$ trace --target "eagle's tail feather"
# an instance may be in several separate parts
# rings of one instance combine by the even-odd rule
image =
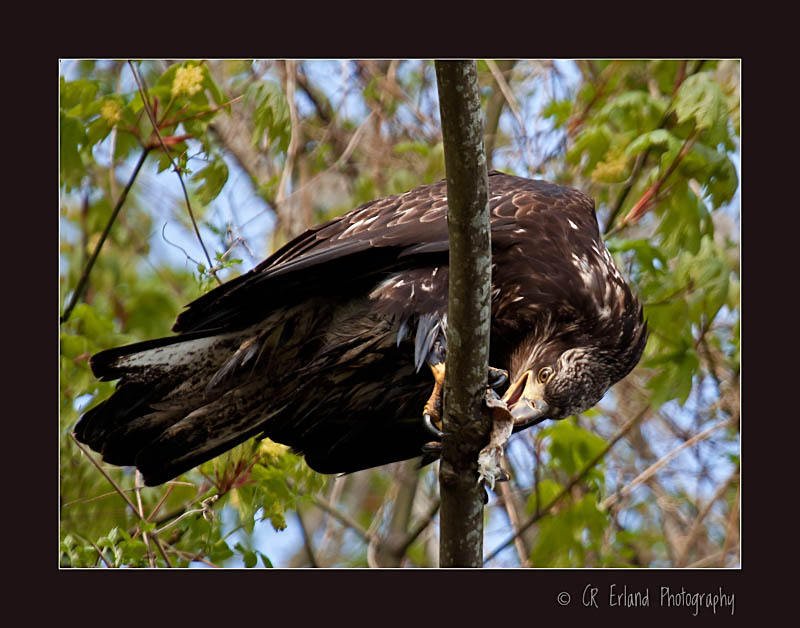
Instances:
[[[114,394],[84,414],[75,426],[75,438],[102,454],[104,461],[121,466],[136,465],[144,475],[146,484],[155,485],[182,473],[243,441],[258,430],[242,431],[255,422],[249,402],[242,397],[242,390],[250,387],[254,382],[233,377],[223,385],[209,388],[209,381],[252,335],[250,329],[217,336],[209,336],[205,333],[189,334],[143,342],[102,352],[91,358],[91,366],[96,376],[104,380],[121,379]]]
[[[206,359],[221,360],[228,356],[227,351],[245,336],[248,331],[216,335],[208,331],[185,334],[140,342],[103,351],[92,356],[89,363],[95,376],[104,381],[135,376],[139,380],[147,375],[151,379],[156,379],[164,370],[189,365],[201,358]]]
[[[154,438],[138,451],[135,461],[136,467],[143,473],[146,485],[156,485],[175,477],[253,437],[263,434],[266,429],[272,429],[270,422],[284,411],[291,402],[291,395],[272,386],[263,380],[250,378],[227,389],[224,393],[188,413],[184,413],[178,421],[173,421]],[[273,400],[268,409],[264,405],[264,398]]]
[[[242,400],[246,392],[241,391],[249,386],[245,385],[230,391],[212,402],[199,407],[172,423],[138,451],[135,461],[136,467],[142,472],[147,486],[157,485],[191,469],[200,464],[213,458],[263,431],[265,420],[257,403],[250,404],[233,402],[232,397]]]

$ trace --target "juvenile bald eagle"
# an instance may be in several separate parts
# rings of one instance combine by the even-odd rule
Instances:
[[[322,473],[351,472],[418,456],[432,436],[423,416],[436,423],[440,409],[439,389],[445,363],[448,292],[447,184],[443,181],[368,203],[300,235],[252,270],[191,302],[173,327],[177,335],[104,351],[90,359],[94,374],[102,380],[120,380],[112,397],[85,413],[75,427],[75,436],[115,465],[136,465],[148,486],[162,483],[254,436],[264,436],[302,453],[310,467]],[[592,199],[575,189],[491,171],[489,181],[493,257],[490,380],[502,382],[501,369],[509,372],[511,383],[504,397],[518,430],[547,418],[560,419],[596,405],[609,387],[629,373],[639,360],[647,338],[642,308],[617,269],[600,236]]]

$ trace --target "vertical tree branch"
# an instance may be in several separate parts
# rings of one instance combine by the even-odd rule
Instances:
[[[483,562],[483,487],[477,483],[477,455],[487,441],[491,422],[485,399],[489,353],[491,268],[490,230],[488,202],[488,184],[476,63],[472,61],[439,61],[435,63],[439,96],[447,180],[450,257],[447,346],[447,364],[444,398],[444,432],[440,471],[441,512],[440,517],[440,567],[481,567]]]

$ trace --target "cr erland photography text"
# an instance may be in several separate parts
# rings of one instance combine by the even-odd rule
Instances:
[[[624,609],[629,608],[684,608],[693,616],[723,613],[735,615],[735,593],[725,590],[722,586],[703,590],[688,590],[684,587],[668,586],[632,587],[628,585],[613,584],[597,586],[589,582],[580,593],[580,602],[584,607],[595,608],[603,607]],[[558,605],[567,606],[574,602],[568,591],[563,591],[557,595]]]

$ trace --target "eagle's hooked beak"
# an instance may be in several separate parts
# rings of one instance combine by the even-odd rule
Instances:
[[[543,399],[544,391],[544,384],[540,383],[530,369],[523,373],[509,388],[503,398],[514,420],[514,427],[512,431],[516,432],[536,424],[548,418],[549,406]]]

